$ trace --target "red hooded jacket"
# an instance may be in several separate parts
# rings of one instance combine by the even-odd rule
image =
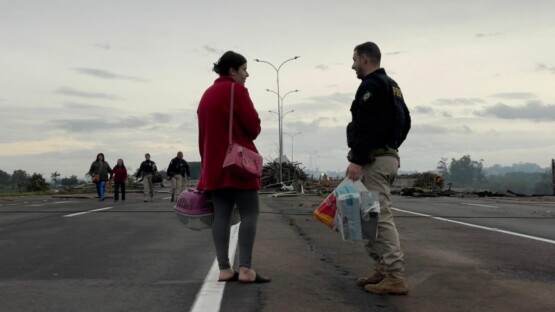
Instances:
[[[236,176],[222,168],[229,144],[229,120],[231,93],[231,86],[234,80],[226,75],[215,80],[214,84],[206,90],[201,99],[197,110],[199,130],[199,150],[201,157],[201,175],[196,189],[209,191],[229,188],[245,190],[260,190],[260,178],[247,179]],[[257,151],[254,141],[261,131],[261,122],[252,102],[247,89],[241,84],[235,82],[234,93],[233,132],[232,141],[252,150]]]

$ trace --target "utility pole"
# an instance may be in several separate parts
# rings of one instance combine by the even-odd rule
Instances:
[[[554,195],[555,197],[555,159],[552,159],[552,195]]]
[[[282,118],[284,115],[283,113],[282,100],[285,96],[281,97],[280,94],[279,71],[284,64],[290,61],[300,58],[300,56],[295,56],[295,57],[288,59],[284,61],[277,67],[270,62],[258,59],[255,59],[256,62],[265,63],[271,66],[275,70],[276,74],[277,89],[275,93],[277,94],[278,113],[278,130],[279,134],[278,138],[279,148],[279,182],[282,183],[283,181],[282,171],[283,143],[283,138]],[[295,90],[290,92],[296,92]]]

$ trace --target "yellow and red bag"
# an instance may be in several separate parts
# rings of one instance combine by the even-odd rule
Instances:
[[[334,218],[336,213],[337,207],[335,192],[336,191],[332,191],[326,198],[315,210],[313,213],[316,218],[321,222],[331,228],[335,227],[334,226]]]

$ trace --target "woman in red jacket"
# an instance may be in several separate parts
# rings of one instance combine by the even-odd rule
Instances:
[[[196,189],[207,191],[214,203],[214,222],[212,228],[212,232],[220,270],[219,281],[233,281],[261,283],[270,282],[269,278],[261,276],[251,269],[252,252],[255,238],[259,209],[258,191],[260,187],[260,178],[247,179],[236,176],[222,168],[228,147],[230,105],[232,85],[234,83],[234,101],[232,129],[234,142],[252,150],[257,151],[254,141],[261,131],[260,120],[257,112],[244,85],[248,76],[246,60],[243,56],[232,51],[227,51],[214,66],[212,70],[221,76],[204,93],[198,106],[199,136],[199,148],[202,164],[201,175]],[[230,233],[230,222],[232,210],[236,204],[241,217],[238,242],[240,255],[239,272],[232,270],[228,256]]]
[[[128,178],[127,170],[122,159],[118,159],[117,164],[112,170],[110,179],[114,181],[114,202],[117,202],[119,199],[119,190],[121,187],[121,195],[122,201],[125,201],[125,184]]]

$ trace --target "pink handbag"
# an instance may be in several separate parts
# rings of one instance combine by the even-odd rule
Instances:
[[[229,145],[226,157],[224,158],[223,168],[242,178],[247,178],[262,177],[262,169],[263,161],[262,156],[255,152],[232,141],[233,108],[234,100],[234,87],[235,83],[233,83],[231,89],[229,132]]]

